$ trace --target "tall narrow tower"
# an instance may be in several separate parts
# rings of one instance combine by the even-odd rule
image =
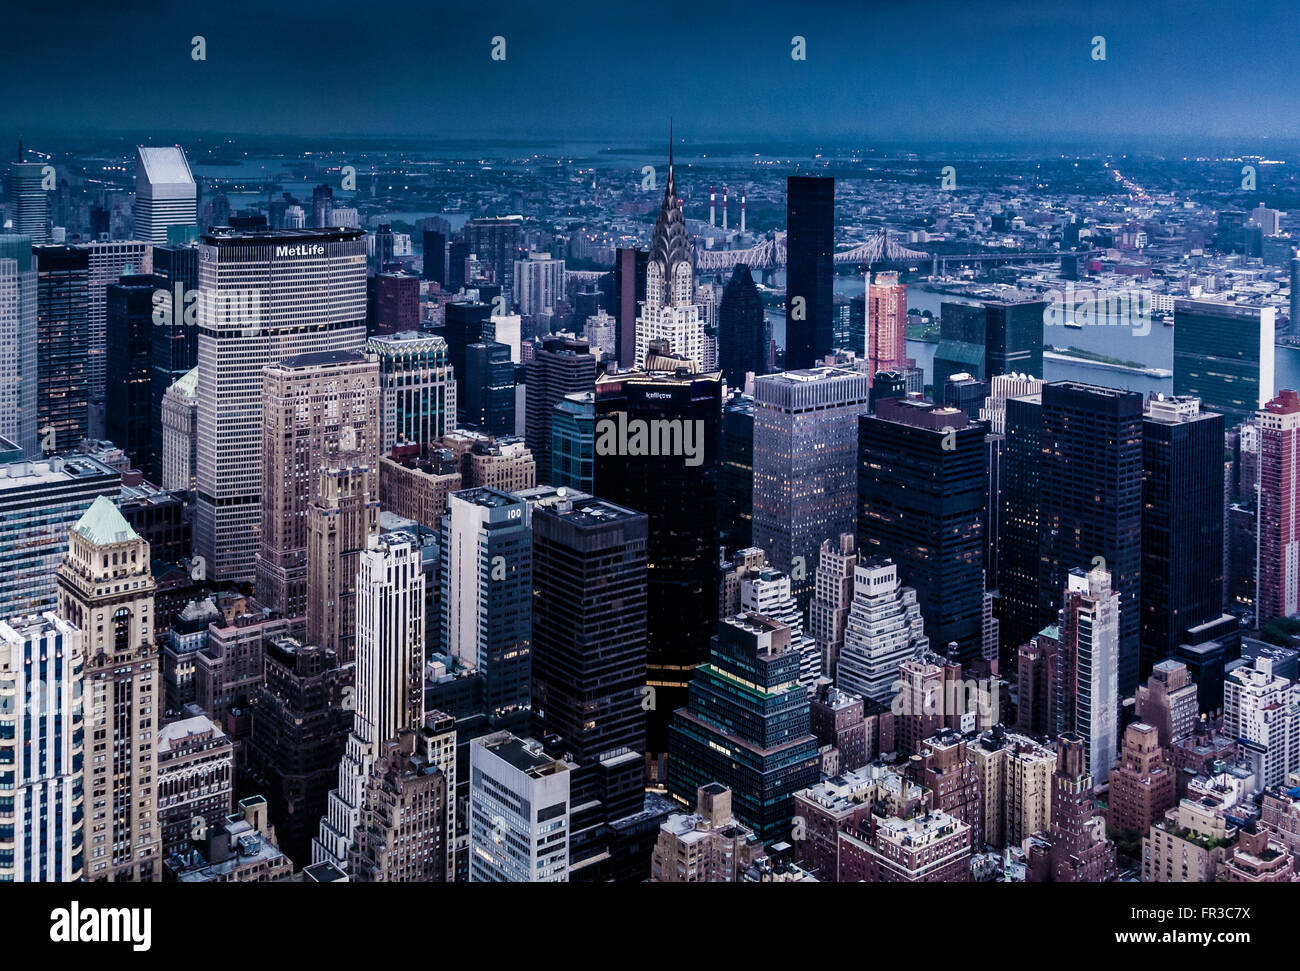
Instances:
[[[84,633],[86,662],[84,671],[85,723],[85,876],[86,880],[144,882],[162,879],[161,847],[157,808],[156,719],[163,709],[163,699],[155,694],[160,684],[158,656],[153,644],[154,581],[150,571],[150,546],[131,528],[111,499],[100,495],[71,530],[68,553],[58,571],[58,614]]]

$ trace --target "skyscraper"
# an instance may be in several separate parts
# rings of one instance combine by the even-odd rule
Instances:
[[[1224,531],[1223,416],[1201,411],[1198,399],[1167,398],[1162,395],[1146,401],[1143,428],[1142,548],[1141,575],[1141,665],[1138,677],[1145,678],[1156,663],[1174,656],[1178,645],[1187,640],[1187,630],[1222,617]]]
[[[530,514],[526,501],[495,488],[474,488],[451,494],[440,532],[442,649],[461,663],[484,677],[484,710],[491,724],[526,729],[531,702],[533,565]]]
[[[486,340],[468,345],[465,349],[465,364],[463,376],[457,379],[457,390],[463,389],[463,406],[459,415],[459,424],[493,436],[511,435],[515,431],[516,389],[516,373],[508,345],[492,340]]]
[[[464,235],[469,251],[495,270],[497,282],[504,288],[513,292],[514,282],[514,265],[519,253],[521,232],[523,220],[521,216],[483,217],[472,219],[464,225]]]
[[[809,612],[809,628],[820,649],[823,677],[834,679],[855,588],[855,571],[858,561],[854,533],[842,533],[837,542],[827,539],[821,545],[815,577],[814,593]]]
[[[197,360],[198,309],[196,305],[198,276],[198,249],[193,245],[153,246],[153,271],[155,287],[151,349],[150,393],[152,402],[150,422],[151,439],[150,460],[144,468],[151,481],[160,482],[162,474],[163,436],[162,410],[164,397],[168,389],[195,368]]]
[[[193,369],[170,386],[164,395],[161,407],[162,448],[158,460],[160,471],[160,485],[167,491],[189,491],[195,489],[197,460],[197,367]]]
[[[1017,373],[1040,376],[1043,372],[1043,323],[1046,304],[1042,299],[1028,299],[985,301],[985,352],[983,380],[1002,374]]]
[[[308,507],[319,496],[319,469],[342,465],[367,469],[367,494],[378,498],[379,395],[377,362],[353,351],[315,351],[294,356],[264,368],[261,406],[263,475],[261,483],[260,550],[256,566],[256,588],[260,602],[292,617],[303,616],[307,605]]]
[[[1223,414],[1229,431],[1251,416],[1274,395],[1274,346],[1276,309],[1272,307],[1244,306],[1217,300],[1177,299],[1174,304],[1174,395],[1200,397],[1204,409]]]
[[[766,371],[767,346],[766,321],[762,300],[747,265],[738,263],[724,288],[719,308],[719,364],[729,387],[744,390],[746,373],[761,375]]]
[[[46,452],[70,449],[87,436],[89,428],[89,249],[83,247],[46,245],[33,247],[37,273],[37,385],[37,430]],[[46,442],[53,445],[53,449],[45,449]]]
[[[312,198],[312,228],[321,229],[330,227],[331,221],[330,214],[333,208],[333,196],[332,187],[328,185],[318,185],[313,189]]]
[[[693,250],[680,199],[677,195],[671,146],[670,142],[668,173],[662,205],[654,227],[646,269],[645,298],[636,322],[634,367],[645,367],[651,341],[664,341],[671,352],[693,361],[702,369],[711,365],[712,355],[703,308],[695,303],[695,279]]]
[[[90,881],[145,882],[162,879],[161,832],[158,819],[157,752],[153,740],[164,701],[157,692],[161,684],[158,652],[155,646],[154,582],[150,569],[150,549],[125,520],[111,499],[100,495],[70,532],[67,556],[58,569],[58,614],[85,634],[85,691],[86,739],[94,757],[85,760],[85,879]]]
[[[374,468],[356,463],[359,456],[352,452],[336,467],[308,470],[307,475],[316,477],[319,483],[306,508],[305,614],[308,643],[334,650],[345,665],[355,660],[357,607],[356,602],[358,569],[361,557],[378,528],[379,499],[375,491],[376,473]]]
[[[419,727],[423,721],[424,609],[424,578],[419,544],[410,534],[399,532],[373,538],[360,560],[357,597],[357,655],[354,723],[339,770],[339,785],[329,795],[327,812],[312,848],[313,863],[328,861],[346,871],[354,834],[359,821],[364,788],[372,766],[387,740],[395,738],[402,729]]]
[[[365,338],[365,243],[359,230],[295,230],[251,232],[218,229],[203,236],[199,254],[200,326],[198,345],[198,497],[195,518],[195,551],[205,559],[208,577],[246,581],[254,579],[261,506],[262,457],[261,374],[264,366],[315,351],[360,352]]]
[[[87,849],[85,838],[84,733],[85,713],[82,705],[85,663],[83,632],[48,610],[42,614],[0,620],[0,690],[12,701],[0,709],[0,763],[8,766],[7,798],[0,803],[0,829],[11,849],[0,860],[0,882],[78,882],[84,877]]]
[[[722,423],[722,453],[718,478],[720,542],[727,553],[753,546],[753,484],[755,403],[751,396],[732,393],[723,406]]]
[[[647,745],[650,753],[665,753],[670,712],[685,703],[686,686],[695,667],[707,658],[710,632],[717,623],[716,583],[718,540],[716,505],[721,413],[720,374],[687,372],[636,372],[605,375],[596,382],[596,429],[595,494],[609,501],[649,516],[647,650],[647,681],[656,691],[656,705],[650,710]],[[675,428],[680,449],[639,447],[666,431],[671,447]]]
[[[28,236],[34,243],[41,244],[48,242],[50,238],[49,198],[45,185],[45,163],[10,162],[9,171],[9,196],[14,205],[13,233]]]
[[[1139,681],[1140,581],[1142,529],[1142,396],[1137,393],[1067,381],[1045,384],[1042,394],[1039,542],[1039,619],[1044,625],[1056,622],[1069,572],[1078,566],[1090,571],[1097,564],[1111,574],[1111,588],[1120,595],[1119,694],[1132,695]]]
[[[1257,623],[1262,626],[1274,618],[1291,616],[1300,611],[1300,507],[1300,472],[1297,468],[1297,459],[1300,455],[1300,395],[1291,390],[1284,390],[1265,404],[1259,415],[1259,473],[1257,575]]]
[[[648,251],[632,248],[618,248],[616,255],[612,286],[613,287],[611,312],[616,320],[616,354],[619,365],[624,368],[636,367],[636,335],[639,304],[645,299]]]
[[[818,554],[823,541],[852,530],[857,489],[858,417],[866,414],[868,406],[868,376],[859,372],[822,367],[763,376],[755,381],[753,476],[753,544],[765,550],[772,565],[792,575],[794,593],[802,611],[811,600]]]
[[[951,374],[965,372],[980,380],[986,380],[994,376],[985,372],[985,345],[987,318],[987,309],[982,305],[945,300],[941,305],[940,320],[940,339],[934,355],[931,382],[936,389],[942,388]]]
[[[549,482],[556,486],[565,486],[579,491],[590,492],[594,487],[595,391],[585,391],[565,395],[554,407],[551,419],[551,471]]]
[[[87,371],[91,409],[89,419],[91,437],[103,437],[107,368],[107,288],[110,284],[118,282],[123,275],[133,275],[139,272],[148,256],[149,245],[135,240],[117,241],[100,240],[89,244],[88,318],[89,322],[89,344],[87,354]]]
[[[180,146],[160,147],[138,146],[136,160],[136,190],[134,202],[135,222],[135,238],[149,244],[164,245],[168,243],[168,226],[197,226],[196,185],[183,150]]]
[[[565,296],[564,278],[566,261],[554,259],[548,252],[529,252],[527,259],[514,260],[514,298],[520,314],[529,315],[552,313]]]
[[[38,366],[39,329],[38,320],[38,273],[29,236],[3,235],[0,239],[0,345],[6,349],[0,360],[0,435],[17,445],[29,460],[40,455],[40,440],[38,434],[39,389]]]
[[[1040,497],[1039,493],[1040,447],[1042,424],[1041,393],[1005,398],[1002,421],[1006,436],[999,479],[1000,493],[997,500],[998,530],[1001,544],[998,553],[997,574],[1002,642],[1013,650],[1026,642],[1041,629],[1038,599]],[[995,412],[991,417],[995,428],[998,420]]]
[[[899,282],[898,272],[877,273],[867,288],[867,341],[868,375],[874,376],[878,371],[905,371],[915,366],[915,362],[906,357],[907,285]]]
[[[552,466],[551,453],[552,426],[555,406],[567,395],[594,391],[596,359],[589,351],[589,344],[584,340],[553,335],[534,345],[533,357],[526,365],[527,418],[525,440],[544,478],[548,476]]]
[[[134,469],[142,469],[149,463],[152,439],[150,423],[152,400],[151,381],[154,277],[150,275],[130,275],[108,285],[106,295],[107,370],[106,376],[105,427],[109,439],[126,453]]]
[[[1120,600],[1118,592],[1112,591],[1109,572],[1099,567],[1086,573],[1078,567],[1069,572],[1061,611],[1056,693],[1057,732],[1075,732],[1083,739],[1086,768],[1096,784],[1104,783],[1116,759],[1119,723],[1118,663]]]
[[[371,337],[366,344],[366,353],[378,357],[379,366],[380,398],[379,430],[381,455],[388,455],[395,445],[416,444],[428,446],[456,427],[456,377],[450,365],[447,344],[441,337],[409,331],[385,336]]]
[[[667,786],[671,797],[690,808],[700,787],[715,782],[732,789],[735,816],[766,842],[788,837],[794,808],[793,793],[817,783],[819,759],[816,737],[810,733],[809,694],[799,682],[800,653],[791,645],[789,627],[755,613],[722,619],[712,643],[709,661],[697,668],[689,686],[689,704],[675,712],[670,730]]]
[[[876,414],[859,419],[858,540],[862,555],[891,557],[897,565],[900,581],[916,591],[927,634],[936,648],[947,652],[949,643],[957,643],[955,659],[966,665],[983,655],[983,521],[986,490],[984,439],[988,427],[960,410],[933,405],[916,398],[891,398],[878,401]]]
[[[880,704],[889,704],[896,695],[900,664],[909,658],[929,652],[929,644],[915,590],[901,584],[896,563],[886,558],[859,558],[854,568],[852,601],[846,617],[842,645],[835,671],[836,686]]]
[[[787,180],[786,356],[784,365],[790,370],[811,368],[832,351],[833,333],[834,178],[790,175]]]

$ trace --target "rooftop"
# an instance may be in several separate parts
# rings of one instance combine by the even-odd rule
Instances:
[[[94,545],[102,546],[139,540],[139,536],[121,514],[116,504],[105,496],[98,496],[73,528]]]

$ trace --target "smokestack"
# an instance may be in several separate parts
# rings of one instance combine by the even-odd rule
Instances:
[[[723,216],[722,227],[725,233],[728,227],[728,187],[724,184],[723,207]]]
[[[742,187],[741,194],[741,216],[740,231],[743,235],[746,230],[746,191],[745,187]]]
[[[709,198],[710,202],[710,227],[716,227],[715,216],[715,204],[716,198],[715,187],[711,185]]]

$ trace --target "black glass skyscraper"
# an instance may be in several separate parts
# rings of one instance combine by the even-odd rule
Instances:
[[[628,368],[635,366],[636,324],[639,303],[645,298],[648,251],[632,248],[619,248],[616,253],[612,284],[612,299],[607,302],[608,311],[616,320],[616,356],[621,367]]]
[[[155,317],[152,338],[150,387],[151,401],[150,429],[151,443],[149,460],[144,471],[155,484],[161,481],[162,443],[162,401],[167,389],[197,365],[198,304],[194,298],[188,304],[186,295],[197,298],[198,250],[196,246],[154,246],[153,251],[154,284],[164,296],[154,298],[160,301],[154,308]]]
[[[1112,586],[1120,595],[1119,691],[1124,696],[1137,688],[1139,672],[1139,616],[1142,525],[1143,398],[1139,393],[1063,380],[1044,386],[1042,394],[1039,548],[1039,621],[1044,625],[1056,623],[1070,569],[1092,569],[1100,557],[1112,577]]]
[[[1253,416],[1274,394],[1274,348],[1276,308],[1240,305],[1216,300],[1178,300],[1174,303],[1174,395],[1199,397],[1205,408],[1224,415],[1226,428],[1231,429]]]
[[[118,282],[109,284],[106,291],[106,435],[130,458],[133,468],[140,469],[151,464],[151,380],[154,278],[150,275],[123,275]]]
[[[810,368],[832,351],[833,333],[834,178],[793,175],[787,179],[786,370]]]
[[[668,720],[673,709],[686,703],[686,686],[695,668],[708,657],[709,639],[717,621],[717,568],[719,539],[717,519],[717,472],[721,448],[721,381],[719,373],[691,374],[684,371],[675,374],[634,372],[603,376],[596,383],[596,448],[594,481],[596,495],[649,516],[648,538],[647,681],[657,692],[648,720],[648,751],[661,755],[666,749]],[[693,454],[671,454],[673,449],[646,448],[648,436],[678,430],[684,453],[688,423]]]
[[[555,406],[568,394],[594,391],[596,359],[590,352],[588,341],[551,335],[533,347],[533,358],[526,365],[526,413],[525,440],[537,464],[540,481],[549,481],[552,464],[552,426]]]
[[[445,234],[436,230],[430,230],[426,229],[423,234],[423,262],[422,279],[443,284],[446,278],[447,238]]]
[[[1041,395],[1007,398],[1005,421],[1006,438],[1002,459],[998,530],[1000,541],[997,562],[997,579],[1001,650],[1001,658],[1007,662],[1016,656],[1016,651],[1040,631],[1038,598],[1039,550],[1039,480],[1042,416]]]
[[[984,508],[987,488],[984,439],[988,424],[970,420],[965,412],[914,399],[889,398],[877,402],[876,414],[859,418],[859,488],[858,545],[863,555],[889,557],[896,562],[901,583],[916,589],[927,635],[937,651],[946,652],[950,643],[957,643],[955,659],[966,665],[982,655]]]
[[[483,340],[491,311],[490,305],[481,302],[460,301],[447,304],[445,308],[443,336],[447,343],[449,361],[452,366],[454,375],[457,380],[457,398],[458,408],[464,408],[465,392],[463,384],[466,360],[466,349],[469,345]]]
[[[37,263],[38,347],[38,433],[44,443],[52,439],[55,450],[70,449],[87,436],[88,429],[89,385],[88,357],[90,340],[89,305],[89,247],[42,245],[33,247]]]
[[[762,301],[749,269],[745,264],[737,264],[724,289],[718,309],[719,327],[719,357],[721,369],[730,387],[743,389],[747,371],[759,376],[765,372],[766,350],[765,314]]]
[[[1200,411],[1196,400],[1162,397],[1147,402],[1142,434],[1143,450],[1141,594],[1141,679],[1146,677],[1155,663],[1174,656],[1188,629],[1220,619],[1223,605],[1224,415]]]
[[[720,541],[728,553],[753,546],[753,487],[755,403],[753,398],[742,394],[733,394],[723,407],[722,426],[723,452],[719,475],[719,513]]]
[[[1043,300],[991,301],[985,304],[985,374],[975,376],[988,379],[1001,374],[1021,373],[1041,378],[1043,371],[1043,321],[1046,304]]]
[[[510,357],[510,349],[507,345],[493,341],[474,342],[465,348],[465,362],[461,378],[457,377],[457,385],[464,388],[464,406],[461,413],[460,423],[494,436],[512,435],[515,429],[515,367]]]

